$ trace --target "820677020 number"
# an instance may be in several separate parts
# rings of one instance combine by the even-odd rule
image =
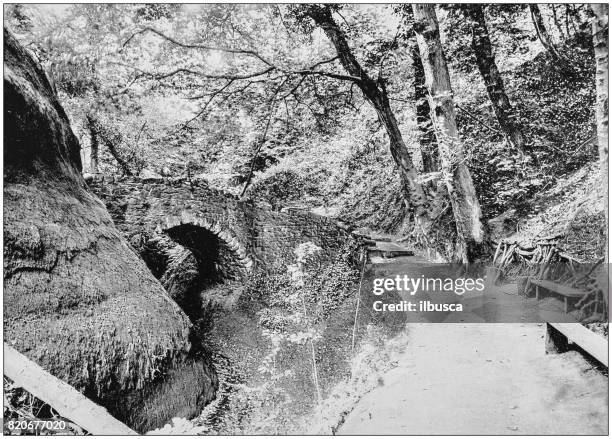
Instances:
[[[22,432],[39,432],[43,430],[58,432],[67,431],[67,426],[65,420],[51,419],[36,419],[34,420],[7,420],[5,423],[5,428],[12,432],[16,432],[18,430]]]

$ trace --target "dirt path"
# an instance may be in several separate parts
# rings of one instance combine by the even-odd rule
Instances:
[[[414,316],[406,326],[409,337],[408,346],[394,369],[384,375],[380,386],[361,398],[339,429],[338,434],[378,435],[383,434],[483,434],[490,435],[608,434],[608,378],[590,364],[577,352],[546,356],[544,348],[545,325],[535,323],[460,323],[432,323],[421,316]],[[419,257],[394,259],[372,258],[372,276],[388,276],[402,273],[417,274],[433,267]],[[517,312],[525,313],[525,309],[517,305],[518,298],[502,293],[479,299],[476,318],[486,317],[485,308],[497,315],[502,310],[515,322]]]
[[[608,434],[608,378],[586,361],[580,354],[573,352],[560,355],[546,355],[544,349],[545,325],[532,323],[408,323],[406,327],[409,334],[408,347],[395,368],[383,376],[382,385],[364,396],[348,416],[340,428],[338,434],[378,435],[383,434],[481,434],[494,435],[517,434]],[[380,276],[419,269],[416,258],[404,258],[394,264],[374,260],[373,273]]]
[[[544,328],[535,324],[409,324],[410,346],[395,369],[384,376],[384,384],[363,398],[338,431],[342,434],[607,434],[608,379],[588,364],[578,353],[572,352],[561,355],[544,355]]]

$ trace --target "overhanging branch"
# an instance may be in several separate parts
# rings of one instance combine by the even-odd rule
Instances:
[[[138,35],[148,32],[153,33],[170,42],[177,46],[189,49],[196,49],[212,51],[219,51],[228,53],[241,54],[256,58],[265,64],[271,67],[274,65],[254,50],[246,49],[239,49],[220,46],[214,46],[201,44],[185,43],[179,41],[171,37],[156,29],[149,27],[145,27],[131,35],[123,44],[122,49],[133,40],[132,39]]]

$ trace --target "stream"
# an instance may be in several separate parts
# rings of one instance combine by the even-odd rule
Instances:
[[[319,432],[328,434],[334,432],[346,414],[362,395],[379,385],[378,376],[393,367],[392,357],[405,347],[405,342],[388,343],[392,339],[403,335],[406,319],[401,313],[376,313],[372,311],[371,283],[377,273],[376,264],[369,263],[365,266],[360,299],[356,293],[343,299],[326,319],[317,325],[315,342],[311,345],[305,331],[289,331],[278,340],[261,324],[262,318],[268,311],[256,303],[245,301],[240,284],[219,284],[202,292],[207,301],[215,301],[209,330],[202,334],[204,344],[210,353],[220,382],[217,398],[209,404],[194,422],[206,434],[299,434]],[[279,313],[286,311],[272,310]]]

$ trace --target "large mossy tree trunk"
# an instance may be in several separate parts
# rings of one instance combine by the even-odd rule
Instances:
[[[462,7],[470,21],[472,36],[472,47],[480,73],[485,83],[486,89],[500,127],[511,145],[521,151],[525,151],[525,137],[523,133],[505,90],[504,83],[496,63],[486,23],[483,6],[479,4],[469,4]]]
[[[597,132],[602,184],[601,188],[604,194],[608,195],[609,167],[609,147],[608,143],[609,117],[609,46],[608,37],[609,33],[608,24],[609,5],[605,4],[592,4],[591,9],[594,15],[592,26],[593,38],[593,44],[595,53],[596,67],[596,104]],[[608,196],[604,196],[605,217],[606,215],[606,225],[609,219],[608,212],[609,205]],[[606,264],[608,261],[608,247],[606,244]],[[609,242],[609,236],[606,236],[606,241]]]
[[[484,232],[481,220],[481,209],[469,170],[466,166],[462,143],[458,135],[452,90],[448,68],[442,48],[437,18],[433,4],[413,4],[414,25],[425,74],[432,120],[438,143],[443,177],[449,196],[458,235],[458,247],[455,257],[466,263],[472,262],[481,249],[481,245],[484,241]]]
[[[172,300],[115,227],[103,204],[89,191],[82,177],[79,144],[69,125],[68,119],[41,68],[5,29],[4,64],[5,130],[4,137],[4,337],[13,347],[60,379],[65,381],[108,409],[114,415],[141,433],[161,426],[175,416],[191,417],[199,414],[204,404],[214,397],[217,381],[214,372],[200,350],[188,318]]]

